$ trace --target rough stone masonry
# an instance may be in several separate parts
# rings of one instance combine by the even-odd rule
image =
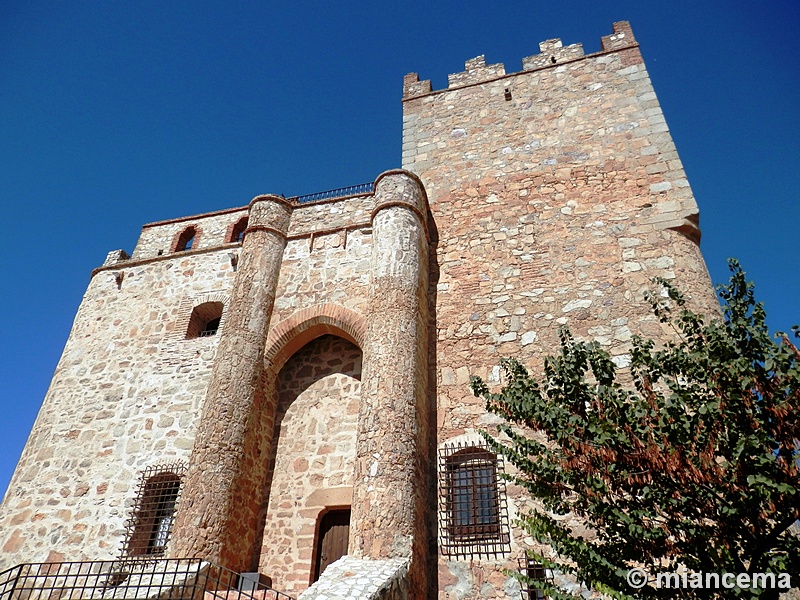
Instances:
[[[477,56],[440,91],[411,73],[403,80],[403,169],[386,171],[372,185],[340,190],[319,199],[259,195],[246,207],[146,224],[131,256],[116,250],[94,272],[43,404],[0,511],[0,568],[24,562],[123,559],[126,535],[151,540],[139,552],[156,557],[200,557],[236,571],[261,571],[277,590],[305,598],[519,598],[519,584],[506,574],[533,544],[512,521],[529,502],[519,488],[500,485],[501,463],[481,446],[477,432],[496,423],[467,387],[470,374],[498,383],[498,359],[514,355],[535,370],[557,346],[559,327],[568,326],[576,337],[596,340],[625,368],[633,334],[668,338],[642,298],[655,275],[674,281],[697,311],[713,313],[717,305],[701,253],[697,207],[629,24],[620,22],[595,54],[585,55],[581,46],[548,39],[514,74]],[[140,473],[179,460],[189,465],[179,493],[147,512],[135,490],[156,494]],[[326,526],[333,514],[349,516],[349,525]]]

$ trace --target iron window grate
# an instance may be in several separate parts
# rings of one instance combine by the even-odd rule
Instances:
[[[293,600],[289,596],[260,583],[251,589],[241,585],[241,575],[199,559],[165,559],[157,558],[146,561],[93,561],[21,564],[0,573],[0,600],[101,600],[110,599],[143,600],[149,598],[170,598],[188,600],[202,600],[212,598],[223,598],[227,600]]]
[[[528,579],[552,585],[553,581],[552,572],[532,557],[528,556],[519,559],[519,569],[521,574]],[[547,600],[548,597],[543,590],[537,587],[530,581],[521,580],[521,600]]]
[[[439,452],[439,485],[440,545],[442,553],[447,556],[477,557],[482,556],[495,557],[510,552],[510,535],[505,485],[499,474],[503,469],[502,458],[489,450],[485,443],[471,444],[454,443],[445,445]]]
[[[125,525],[125,535],[121,557],[126,558],[150,558],[164,555],[172,530],[178,500],[187,468],[186,463],[180,461],[173,463],[150,466],[141,473],[134,503],[129,517]]]

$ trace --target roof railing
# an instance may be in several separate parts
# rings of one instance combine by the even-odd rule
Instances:
[[[374,182],[369,182],[335,189],[287,198],[289,200],[300,204],[314,202],[324,200],[329,200],[353,196],[370,194],[374,192]]]

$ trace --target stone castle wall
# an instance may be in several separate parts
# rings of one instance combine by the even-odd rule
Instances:
[[[230,209],[202,215],[152,223],[144,225],[136,246],[132,254],[133,260],[149,259],[170,254],[174,249],[177,236],[188,227],[192,226],[198,231],[192,250],[203,248],[216,248],[230,241],[230,234],[233,226],[240,219],[247,216],[247,207]]]
[[[25,561],[52,559],[110,559],[118,553],[137,478],[145,466],[188,458],[218,339],[214,336],[184,340],[193,306],[209,300],[226,300],[233,272],[226,252],[211,252],[180,255],[126,269],[103,270],[94,276],[83,299],[52,382],[0,511],[0,565],[7,566]],[[116,274],[125,273],[120,285]]]
[[[414,74],[406,77],[404,105],[403,166],[421,176],[438,229],[436,300],[437,346],[437,421],[439,442],[492,425],[493,419],[468,389],[469,375],[478,375],[498,384],[498,359],[513,355],[535,370],[540,369],[543,357],[558,350],[558,329],[567,325],[580,338],[597,340],[623,366],[627,364],[632,335],[667,336],[642,297],[655,275],[667,278],[686,292],[695,308],[710,314],[718,309],[698,245],[697,207],[630,28],[621,22],[597,54],[585,56],[579,45],[563,47],[559,39],[541,43],[540,54],[523,59],[524,73],[506,74],[503,65],[486,65],[482,57],[466,62],[466,71],[450,76],[448,90],[434,91]],[[499,572],[500,567],[516,568],[515,558],[522,553],[522,533],[513,530],[511,560],[439,561],[439,598],[507,597],[516,588]],[[513,506],[525,497],[511,485],[508,492]]]
[[[110,559],[118,556],[140,472],[147,466],[178,460],[189,460],[220,336],[185,339],[193,306],[218,300],[227,307],[235,273],[230,256],[240,257],[241,242],[227,242],[232,226],[248,214],[247,207],[145,225],[131,259],[119,252],[93,275],[52,382],[0,512],[0,567],[36,560]],[[371,195],[306,205],[294,212],[280,275],[273,325],[287,325],[304,308],[330,304],[359,310],[366,302],[369,277]],[[190,225],[200,231],[191,250],[170,253],[176,237]],[[224,312],[220,332],[226,328]]]

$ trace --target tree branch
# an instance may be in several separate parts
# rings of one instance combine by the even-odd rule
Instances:
[[[750,557],[750,565],[748,571],[750,573],[755,572],[754,567],[760,566],[760,560],[763,556],[765,552],[773,546],[777,540],[779,536],[791,527],[800,517],[800,510],[796,510],[790,515],[778,523],[768,535],[764,537],[758,545],[752,551]]]

